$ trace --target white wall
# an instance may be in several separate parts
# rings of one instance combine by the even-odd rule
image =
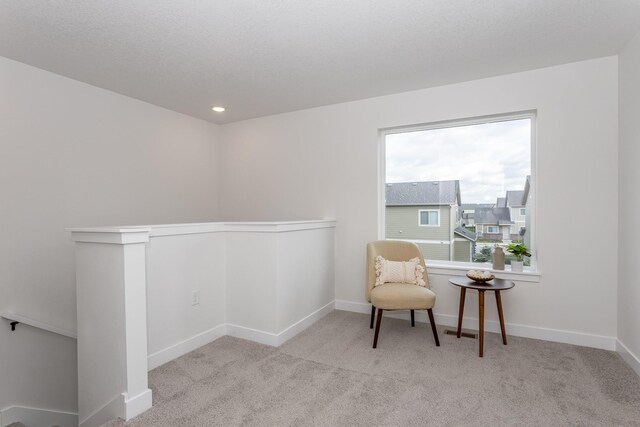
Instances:
[[[276,274],[278,283],[275,308],[276,326],[275,332],[280,333],[335,300],[335,270],[334,266],[335,258],[335,233],[333,228],[323,228],[308,231],[304,233],[282,233],[278,236],[276,257],[278,261]]]
[[[226,234],[226,264],[227,286],[226,295],[227,323],[255,330],[260,330],[272,333],[277,332],[277,320],[270,309],[276,307],[277,299],[277,241],[276,236],[270,233],[235,232]],[[261,272],[260,276],[256,276],[255,271]],[[247,264],[251,264],[252,268],[248,268]]]
[[[615,343],[617,294],[618,128],[617,56],[589,61],[295,112],[234,123],[222,127],[222,175],[228,178],[221,190],[222,218],[237,220],[273,220],[333,217],[337,219],[336,299],[364,303],[365,243],[378,238],[378,129],[382,128],[537,109],[537,233],[539,266],[542,276],[540,283],[521,283],[503,297],[507,322],[547,330],[552,329],[588,334],[586,342],[610,348]],[[444,276],[434,276],[431,281],[439,299],[434,309],[441,319],[457,316],[458,294]],[[467,317],[475,317],[476,303],[474,294],[468,303]],[[490,303],[487,318],[498,318]],[[603,223],[605,216],[606,228],[594,227]]]
[[[152,393],[148,386],[148,370],[198,348],[226,334],[271,345],[277,347],[334,309],[334,221],[330,220],[269,223],[216,223],[184,224],[132,227],[93,227],[72,229],[72,238],[76,243],[76,277],[77,285],[79,426],[98,426],[116,417],[128,420],[151,407]],[[199,304],[192,305],[191,291],[200,290]]]
[[[618,311],[618,339],[635,357],[635,363],[631,363],[640,375],[640,289],[637,270],[638,248],[638,240],[634,232],[637,228],[640,214],[640,170],[637,165],[640,158],[640,33],[624,48],[619,57],[619,79],[620,114],[619,193],[620,202],[619,213],[619,278]]]
[[[216,220],[218,211],[218,126],[195,119],[6,59],[0,58],[0,274],[0,312],[11,311],[70,330],[76,329],[76,311],[73,245],[65,228],[87,225],[193,222]],[[10,333],[5,321],[0,326],[0,409],[14,404],[75,412],[77,406],[75,344],[65,337],[39,337],[43,333],[30,331],[23,325],[17,333]]]
[[[617,56],[573,64],[261,118],[219,127],[21,64],[0,57],[0,283],[0,311],[13,311],[68,329],[75,329],[74,254],[66,226],[192,222],[226,219],[235,221],[337,218],[336,299],[364,303],[365,242],[378,238],[377,144],[379,128],[526,110],[538,109],[537,197],[537,228],[540,283],[521,283],[503,298],[508,323],[609,337],[619,337],[637,352],[638,319],[630,304],[639,297],[631,282],[630,240],[621,230],[620,293],[620,320],[616,322],[618,256],[618,93]],[[37,338],[39,332],[11,334],[3,321],[0,328],[0,409],[13,404],[71,411],[76,409],[75,345],[64,337]],[[638,117],[638,96],[621,100],[621,224],[629,224],[639,200],[624,181],[639,182],[630,161],[637,152],[638,124],[627,117]],[[621,55],[621,94],[638,93],[638,38]],[[435,311],[442,318],[457,315],[457,294],[442,275],[431,278],[438,300]],[[602,212],[592,209],[594,196],[607,210],[609,221],[605,231],[593,227],[601,223]],[[467,316],[475,316],[474,300],[469,298]],[[25,353],[30,353],[18,363],[9,363]],[[497,317],[490,305],[486,318]],[[566,251],[565,244],[585,251]],[[46,356],[52,352],[63,356],[55,359]],[[42,356],[31,354],[40,347]]]
[[[198,347],[224,334],[226,314],[226,239],[222,231],[198,234],[164,235],[152,237],[147,247],[147,327],[149,362],[149,370],[183,354],[186,341],[194,341]],[[198,293],[199,304],[192,305],[192,293],[195,289]],[[193,338],[201,335],[202,341]],[[187,350],[197,349],[186,346]],[[163,228],[153,230],[162,232]]]
[[[260,230],[258,225],[235,223],[230,225],[226,238],[226,263],[227,322],[232,335],[272,345],[279,345],[305,328],[333,308],[335,284],[334,252],[335,248],[334,222],[330,220],[284,223]]]

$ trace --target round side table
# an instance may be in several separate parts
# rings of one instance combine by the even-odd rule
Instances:
[[[462,323],[466,291],[468,289],[473,289],[478,291],[479,295],[479,357],[483,357],[484,329],[484,295],[486,291],[494,291],[497,305],[502,336],[503,344],[507,346],[507,340],[505,328],[501,297],[500,291],[511,289],[515,286],[514,282],[507,280],[497,278],[487,282],[477,282],[464,276],[450,277],[449,282],[454,285],[460,287],[460,300],[458,321],[457,334],[458,339],[461,335]]]

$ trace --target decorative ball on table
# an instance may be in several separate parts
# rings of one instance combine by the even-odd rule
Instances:
[[[495,277],[492,273],[488,271],[478,270],[471,270],[467,272],[466,276],[471,279],[478,282],[486,282],[491,280],[495,278]]]

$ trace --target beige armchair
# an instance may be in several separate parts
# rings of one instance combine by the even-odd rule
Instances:
[[[430,289],[424,259],[420,250],[416,244],[410,242],[389,240],[367,243],[367,274],[366,293],[367,299],[372,305],[370,328],[373,328],[374,320],[376,313],[376,308],[378,309],[373,348],[376,348],[382,316],[384,310],[410,310],[411,316],[411,327],[415,326],[414,310],[427,310],[436,346],[440,346],[432,309],[435,305],[436,295]],[[425,270],[424,278],[426,286],[419,286],[414,284],[400,283],[385,283],[375,287],[376,277],[375,263],[377,255],[391,261],[407,261],[417,256]]]

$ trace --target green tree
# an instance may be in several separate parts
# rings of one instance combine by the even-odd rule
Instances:
[[[473,258],[474,262],[482,262],[482,263],[491,261],[492,257],[492,252],[490,247],[486,246],[485,245],[480,251],[475,254]]]

